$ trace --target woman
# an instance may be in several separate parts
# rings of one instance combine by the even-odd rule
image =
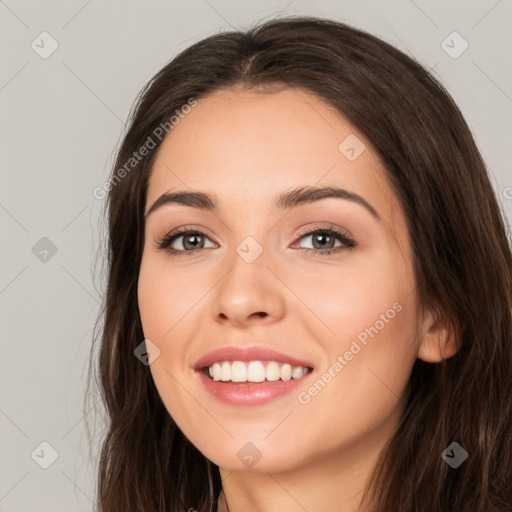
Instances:
[[[140,93],[108,184],[108,283],[100,345],[99,380],[109,419],[100,460],[98,507],[104,511],[296,511],[503,511],[512,509],[512,371],[511,318],[512,258],[502,217],[479,152],[462,115],[442,86],[415,61],[372,35],[332,20],[289,18],[268,22],[246,32],[221,33],[194,44],[168,63]]]

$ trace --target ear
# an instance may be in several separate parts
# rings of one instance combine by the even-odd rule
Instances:
[[[449,358],[456,354],[460,347],[460,341],[459,330],[455,328],[444,312],[438,309],[433,309],[426,312],[420,326],[420,343],[417,357],[425,362],[432,363],[438,363],[445,359]]]

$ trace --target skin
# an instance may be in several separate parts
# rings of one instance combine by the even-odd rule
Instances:
[[[158,346],[161,355],[150,365],[151,374],[168,412],[191,442],[219,467],[229,511],[355,511],[377,457],[398,424],[403,409],[406,386],[416,357],[435,363],[457,351],[441,315],[435,321],[432,312],[418,303],[408,234],[403,210],[371,145],[345,118],[313,93],[298,89],[286,89],[275,92],[220,90],[203,99],[167,136],[156,158],[147,193],[146,210],[166,191],[199,190],[217,196],[221,209],[215,213],[177,204],[167,204],[146,217],[145,242],[138,286],[139,308],[145,336]],[[398,301],[402,308],[307,405],[299,402],[295,391],[268,404],[255,407],[238,407],[219,402],[205,389],[193,367],[196,361],[210,350],[229,345],[266,345],[312,363],[318,378],[350,348],[352,341]],[[274,196],[301,185],[338,186],[362,196],[378,212],[379,220],[358,203],[333,197],[280,212],[273,207]],[[327,223],[350,233],[358,246],[325,255],[302,230]],[[181,236],[172,245],[183,252],[174,257],[154,245],[170,231],[191,224],[206,233],[203,249],[188,255]],[[337,147],[349,134],[355,134],[367,147],[355,161],[349,161]],[[249,265],[235,249],[249,235],[263,248],[263,253]],[[236,455],[248,441],[261,452],[261,459],[248,469]]]

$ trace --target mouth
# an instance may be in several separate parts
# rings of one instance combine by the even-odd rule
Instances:
[[[284,353],[264,345],[256,346],[247,346],[233,345],[217,349],[205,355],[196,362],[194,369],[205,389],[216,401],[233,406],[256,406],[263,405],[278,399],[284,399],[290,396],[292,391],[301,386],[305,387],[307,382],[314,371],[314,366],[309,362]]]
[[[313,371],[313,367],[298,365],[271,360],[262,360],[240,361],[222,360],[201,368],[198,370],[210,380],[218,382],[236,384],[251,383],[274,382],[280,381],[285,382],[292,380],[299,380]]]

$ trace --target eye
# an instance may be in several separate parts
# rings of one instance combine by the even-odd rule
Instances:
[[[356,247],[356,242],[345,232],[331,225],[328,227],[319,226],[312,230],[302,232],[299,240],[305,240],[310,239],[311,243],[313,247],[307,248],[303,248],[308,254],[312,254],[316,256],[328,255],[332,253],[336,253],[348,249],[352,249]],[[335,245],[338,240],[339,244]]]
[[[164,250],[171,255],[176,255],[186,253],[192,253],[198,250],[205,248],[205,240],[208,239],[206,234],[197,229],[183,228],[184,229],[169,233],[159,240],[156,245],[157,249]]]
[[[299,241],[309,239],[314,247],[301,247],[305,252],[317,256],[328,255],[332,253],[337,253],[347,249],[352,249],[357,246],[356,242],[345,232],[338,228],[329,225],[328,227],[318,226],[314,229],[304,231],[300,234]],[[185,227],[170,233],[161,238],[156,244],[156,248],[164,251],[170,255],[175,256],[180,256],[186,253],[194,253],[203,249],[208,248],[205,244],[205,240],[209,240],[206,234],[197,228]],[[216,244],[212,243],[211,247],[215,247]]]

